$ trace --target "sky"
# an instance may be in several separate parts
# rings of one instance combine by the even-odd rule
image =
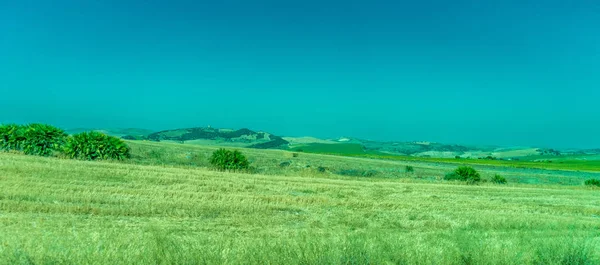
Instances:
[[[329,137],[349,136],[375,140],[415,141],[420,140],[448,143],[587,148],[600,148],[600,1],[590,0],[416,1],[355,1],[299,0],[240,1],[62,0],[0,0],[0,123],[44,122],[67,128],[146,128],[154,130],[205,126],[264,130],[279,135]]]

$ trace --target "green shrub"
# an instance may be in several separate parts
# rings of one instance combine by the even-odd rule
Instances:
[[[380,173],[379,172],[375,170],[369,170],[351,169],[343,169],[335,172],[336,174],[345,176],[362,177],[373,177]]]
[[[447,173],[444,177],[444,180],[448,180],[452,181],[457,180],[463,180],[461,176],[458,175],[458,174],[454,172],[449,172],[451,173]]]
[[[26,127],[21,125],[13,124],[0,125],[0,150],[7,151],[15,150],[18,151],[22,150],[22,147],[25,140],[25,135]]]
[[[220,170],[241,170],[248,169],[250,164],[246,157],[240,152],[236,150],[232,151],[221,148],[213,152],[212,156],[210,158],[210,164],[216,168]]]
[[[93,132],[83,132],[67,138],[63,151],[67,157],[71,158],[87,160],[98,160],[96,159],[107,160],[113,159],[116,160],[122,160],[130,157],[130,149],[125,142],[118,138],[101,133],[91,131]]]
[[[600,187],[600,180],[596,179],[589,179],[585,181],[585,185],[588,186],[595,186]]]
[[[54,151],[60,151],[65,141],[67,134],[63,130],[53,126],[44,124],[31,124],[25,127],[24,137],[25,139],[22,143],[21,148],[25,154],[31,155],[48,156],[52,155]]]
[[[503,176],[496,174],[495,173],[494,177],[492,177],[490,181],[493,183],[498,184],[506,184],[507,182],[507,181]]]
[[[405,172],[408,173],[410,173],[414,172],[414,167],[412,166],[406,166],[405,168]]]
[[[473,184],[479,182],[481,179],[480,175],[474,168],[467,166],[461,166],[456,169],[452,172],[445,175],[444,179],[447,180],[455,180],[466,181],[469,183]]]

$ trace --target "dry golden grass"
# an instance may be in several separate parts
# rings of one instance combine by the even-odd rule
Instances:
[[[141,165],[132,163],[75,161],[0,153],[0,264],[598,264],[600,260],[600,191],[579,186],[535,185],[515,184],[506,186],[489,184],[473,186],[402,176],[395,178],[386,169],[401,167],[397,162],[300,154],[299,158],[289,158],[283,151],[249,151],[248,155],[256,164],[265,165],[263,174],[227,173],[169,163],[165,165]],[[299,167],[295,169],[277,169],[278,159],[294,159],[293,164],[318,164],[327,167],[373,168],[386,173],[374,178],[350,178]],[[443,165],[439,170],[435,164],[414,163],[417,172],[434,175],[447,170]],[[176,156],[191,149],[177,150],[177,145],[152,144],[154,148],[166,148],[164,156]],[[199,152],[213,147],[197,147]]]

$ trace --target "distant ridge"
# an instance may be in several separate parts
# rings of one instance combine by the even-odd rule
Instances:
[[[187,128],[161,131],[149,134],[146,140],[157,141],[173,141],[185,143],[204,140],[208,140],[227,145],[233,145],[251,148],[265,149],[280,148],[288,144],[288,142],[281,137],[265,132],[258,132],[245,128],[236,130],[228,129],[221,129],[209,127],[195,127],[193,128]]]
[[[237,129],[222,129],[209,127],[203,127],[183,128],[153,132],[149,130],[136,128],[114,129],[109,128],[103,129],[92,129],[78,128],[65,130],[70,134],[79,133],[83,131],[97,131],[128,140],[165,141],[190,144],[263,149],[284,149],[297,152],[352,155],[390,155],[443,158],[461,158],[503,160],[531,159],[536,160],[553,159],[566,155],[597,155],[600,160],[600,149],[561,149],[561,150],[523,146],[502,147],[498,146],[479,146],[447,144],[425,141],[376,141],[347,136],[330,139],[324,139],[310,136],[298,137],[283,137],[262,131],[254,131],[247,128]]]

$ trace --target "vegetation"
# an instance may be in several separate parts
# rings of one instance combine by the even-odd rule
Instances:
[[[256,132],[245,128],[237,130],[232,130],[212,128],[201,128],[190,128],[170,130],[163,131],[152,133],[147,136],[147,139],[154,141],[161,141],[168,140],[182,143],[186,141],[201,140],[201,139],[210,140],[221,140],[227,143],[237,142],[245,144],[245,147],[261,149],[277,148],[289,143],[279,136],[271,135],[270,134],[267,140],[264,132]],[[132,137],[128,137],[130,140]]]
[[[375,170],[370,170],[352,169],[343,169],[335,172],[336,174],[344,176],[361,177],[373,177],[380,173]]]
[[[130,157],[130,150],[127,144],[121,140],[121,139],[98,132],[93,131],[91,132],[83,132],[67,138],[66,143],[63,150],[65,155],[70,158],[86,160],[122,160]]]
[[[26,139],[25,137],[26,127],[21,125],[13,124],[8,124],[6,125],[0,125],[0,150],[7,151],[21,151],[24,143]]]
[[[402,155],[379,154],[375,153],[351,154],[336,153],[336,155],[367,158],[382,160],[380,159],[396,161],[413,161],[426,162],[441,163],[459,165],[484,165],[505,167],[518,168],[528,168],[537,169],[558,170],[581,171],[600,172],[600,159],[595,159],[591,160],[585,159],[588,155],[580,155],[562,156],[559,158],[552,158],[556,163],[543,163],[532,159],[528,160],[521,159],[505,160],[470,159],[439,158],[431,157],[418,157]],[[316,153],[327,153],[325,152],[313,152]]]
[[[467,166],[460,166],[452,172],[445,175],[444,179],[447,180],[456,180],[465,181],[472,184],[475,183],[479,182],[481,179],[480,175],[474,168]]]
[[[505,178],[502,176],[498,174],[495,174],[491,179],[490,181],[493,183],[498,184],[506,184],[507,182],[506,178]]]
[[[412,166],[405,166],[405,171],[406,173],[410,173],[414,172],[414,167]]]
[[[598,179],[590,179],[585,181],[585,185],[590,186],[595,186],[600,187],[600,180]]]
[[[221,148],[213,152],[212,156],[210,158],[210,164],[214,167],[220,170],[241,170],[248,169],[250,164],[246,157],[242,153],[237,150],[232,151]]]
[[[24,140],[22,143],[22,149],[24,153],[29,155],[50,156],[56,151],[60,151],[65,141],[67,134],[63,130],[53,126],[44,124],[31,124],[26,127],[24,133]]]
[[[278,175],[223,173],[194,167],[141,165],[137,159],[122,163],[103,162],[89,163],[81,161],[0,153],[0,184],[2,188],[0,199],[0,264],[395,264],[600,264],[600,227],[598,223],[598,192],[594,190],[579,186],[554,185],[492,185],[486,186],[448,185],[407,178],[399,179],[350,178],[326,174],[303,174]],[[357,169],[377,168],[381,173],[394,172],[403,163],[306,154],[293,163],[305,162],[330,167],[351,163]],[[139,142],[131,145],[135,155],[161,149],[159,160],[170,161],[190,152],[199,153],[215,149],[172,144]],[[283,155],[281,151],[243,150],[263,165],[280,166],[272,160]],[[436,175],[447,170],[443,164],[433,171],[415,162],[415,167],[426,174]]]

